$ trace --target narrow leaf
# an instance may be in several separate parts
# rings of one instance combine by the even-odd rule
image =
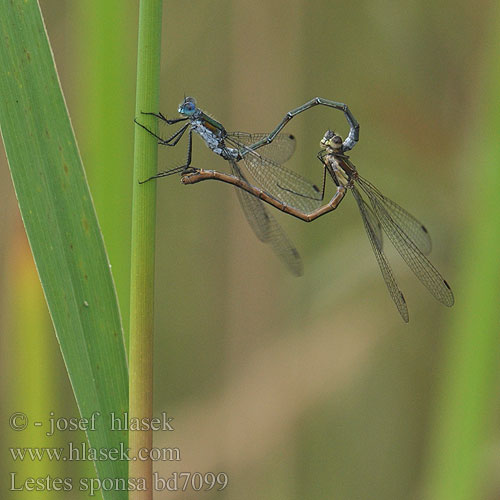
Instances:
[[[0,0],[0,31],[2,42],[0,49],[0,126],[21,213],[57,336],[82,417],[90,417],[93,412],[100,412],[95,431],[88,433],[90,446],[99,449],[119,448],[121,442],[126,442],[126,432],[110,431],[110,413],[122,415],[128,406],[126,359],[120,317],[109,264],[74,136],[58,79],[38,4],[35,0],[15,1]],[[127,478],[127,463],[122,461],[96,461],[99,478]],[[126,491],[104,491],[105,499],[123,499],[127,497]]]

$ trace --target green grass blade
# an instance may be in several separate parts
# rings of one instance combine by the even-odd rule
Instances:
[[[468,170],[474,164],[474,181],[464,183],[464,195],[468,203],[467,217],[462,221],[463,241],[459,290],[464,292],[457,302],[453,326],[448,339],[443,378],[436,410],[424,487],[423,500],[471,500],[488,498],[489,483],[494,474],[489,463],[491,440],[496,432],[496,416],[500,354],[499,334],[500,271],[499,262],[500,233],[499,226],[500,200],[498,194],[500,190],[500,146],[498,135],[500,124],[500,103],[499,96],[500,68],[499,60],[500,40],[500,9],[497,5],[491,18],[493,29],[488,43],[483,44],[484,78],[480,79],[480,98],[474,110],[475,123],[470,134],[472,144],[463,161]]]
[[[0,0],[0,28],[2,43],[0,50],[0,126],[19,205],[32,251],[80,412],[86,418],[96,411],[102,413],[95,431],[88,433],[90,445],[98,449],[117,447],[127,439],[125,433],[109,431],[109,412],[121,413],[127,410],[127,369],[122,330],[115,291],[103,242],[67,111],[58,80],[49,44],[37,2],[33,0],[18,2]],[[101,478],[124,478],[127,474],[127,463],[118,461],[98,461],[96,467]],[[127,498],[126,492],[109,491],[104,494],[105,499]]]
[[[117,291],[124,330],[128,333],[130,281],[130,247],[132,186],[130,181],[132,176],[133,136],[132,108],[135,95],[135,70],[134,57],[123,54],[134,54],[136,41],[132,35],[137,29],[137,11],[135,4],[123,9],[123,0],[88,0],[84,2],[71,2],[67,8],[74,12],[70,15],[79,21],[80,28],[75,34],[77,49],[74,55],[77,62],[75,66],[85,77],[84,84],[79,86],[73,114],[73,121],[79,115],[80,121],[77,130],[80,148],[100,225],[113,271],[113,276]]]

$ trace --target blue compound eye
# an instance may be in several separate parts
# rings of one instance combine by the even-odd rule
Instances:
[[[195,112],[196,108],[196,104],[194,99],[189,97],[187,97],[184,101],[179,107],[179,112],[184,115],[190,116],[191,115]]]

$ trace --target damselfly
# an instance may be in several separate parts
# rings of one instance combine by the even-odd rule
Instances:
[[[347,190],[351,191],[356,201],[373,250],[390,294],[403,320],[408,323],[409,317],[405,299],[396,282],[390,266],[384,253],[382,230],[417,277],[437,300],[447,306],[453,306],[454,297],[450,286],[425,256],[431,251],[431,242],[427,229],[419,221],[400,206],[380,193],[376,187],[359,175],[356,168],[345,153],[355,145],[358,136],[353,134],[351,126],[351,132],[346,140],[331,130],[327,131],[321,141],[321,150],[317,156],[323,166],[323,186],[320,198],[314,198],[315,202],[324,198],[326,175],[330,176],[336,186],[336,192],[327,204],[308,211],[290,201],[302,199],[309,200],[310,194],[280,183],[279,178],[271,190],[263,189],[248,183],[244,179],[214,171],[202,170],[186,175],[182,179],[183,184],[191,184],[212,179],[232,184],[242,190],[286,213],[308,222],[336,209],[344,197]],[[358,187],[367,197],[369,204],[365,201]]]
[[[289,134],[275,134],[273,141],[265,142],[266,134],[250,134],[243,132],[227,132],[221,124],[196,107],[196,101],[191,97],[186,97],[177,110],[183,117],[170,120],[160,113],[143,113],[155,116],[168,125],[186,121],[188,122],[170,137],[164,139],[140,123],[135,122],[158,139],[158,143],[164,146],[175,146],[188,129],[188,144],[186,164],[156,174],[141,183],[179,173],[184,174],[198,171],[192,164],[192,136],[195,131],[213,152],[229,162],[233,176],[243,182],[248,183],[240,164],[241,159],[249,171],[256,170],[260,172],[265,170],[278,171],[280,179],[287,176],[294,180],[293,186],[297,185],[304,189],[306,181],[301,182],[301,177],[285,169],[279,165],[286,161],[295,151],[295,137]],[[236,192],[241,206],[250,226],[261,241],[268,244],[293,274],[300,276],[303,271],[300,255],[283,230],[261,201],[239,188]],[[259,141],[264,141],[259,147],[265,146],[266,157],[262,156],[251,148]],[[305,191],[309,192],[308,185]]]
[[[196,100],[187,96],[178,108],[181,118],[169,120],[162,113],[142,113],[148,115],[152,115],[169,125],[187,121],[181,128],[168,138],[163,138],[140,123],[135,122],[159,140],[160,145],[175,146],[188,130],[188,143],[187,156],[185,164],[157,174],[142,182],[179,173],[183,175],[200,171],[192,166],[192,133],[197,133],[212,151],[230,163],[232,177],[249,186],[248,174],[273,194],[305,211],[314,210],[321,202],[320,189],[297,174],[280,166],[294,153],[296,141],[293,135],[279,133],[290,119],[314,105],[320,104],[344,110],[351,124],[352,136],[348,141],[357,140],[356,123],[345,105],[318,98],[287,113],[278,126],[270,134],[252,134],[241,132],[227,132],[223,126],[196,106]],[[261,201],[243,190],[237,189],[237,195],[248,222],[260,240],[270,244],[275,253],[282,259],[292,273],[296,275],[302,274],[302,263],[299,253]]]

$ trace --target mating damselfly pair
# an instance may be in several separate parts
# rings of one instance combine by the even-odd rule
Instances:
[[[397,284],[383,249],[383,231],[413,272],[436,299],[447,306],[453,306],[454,298],[450,287],[426,257],[431,250],[431,241],[426,228],[403,208],[380,193],[378,189],[358,174],[357,169],[345,153],[355,146],[359,138],[359,125],[347,105],[318,97],[288,112],[271,133],[252,134],[241,132],[227,132],[222,125],[197,107],[194,97],[186,97],[179,107],[180,118],[170,120],[160,113],[142,113],[154,116],[168,125],[184,122],[183,126],[168,138],[163,138],[137,121],[140,126],[155,137],[162,146],[175,146],[187,131],[188,135],[187,157],[185,164],[159,173],[141,182],[181,173],[183,184],[192,184],[207,180],[216,180],[235,185],[238,198],[248,222],[259,239],[268,244],[294,275],[301,275],[303,271],[300,255],[269,211],[265,204],[305,221],[309,222],[337,208],[349,189],[352,193],[358,206],[368,237],[390,294],[404,321],[408,323],[409,317],[406,302]],[[345,140],[331,130],[327,130],[320,142],[320,150],[317,156],[322,165],[323,179],[321,188],[282,165],[292,156],[296,143],[294,135],[281,132],[287,123],[295,116],[317,105],[329,107],[343,112],[351,129]],[[230,163],[231,174],[197,168],[192,165],[192,132],[198,133],[212,151]],[[328,202],[324,203],[327,175],[336,186],[336,192]]]

